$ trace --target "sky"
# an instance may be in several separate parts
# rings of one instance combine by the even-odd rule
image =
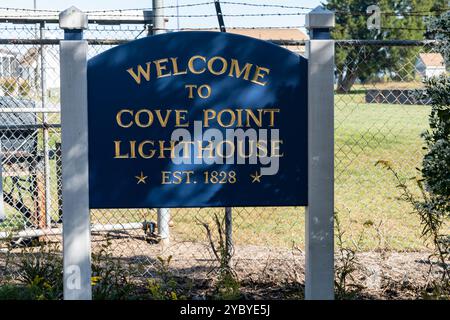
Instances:
[[[36,0],[38,9],[63,10],[73,5],[82,10],[128,9],[143,8],[151,8],[152,0]],[[225,25],[229,27],[260,27],[279,26],[283,27],[304,25],[304,15],[295,15],[291,16],[237,17],[225,17]],[[223,14],[237,14],[276,13],[285,13],[308,12],[300,9],[268,8],[263,8],[226,4],[222,4],[222,8]],[[175,17],[171,17],[166,27],[170,29],[176,29],[179,23],[180,28],[211,27],[218,27],[217,17],[195,18],[181,17],[179,21]],[[235,2],[243,2],[257,4],[280,4],[288,6],[301,6],[313,8],[321,4],[321,0],[235,0]],[[183,7],[179,8],[179,15],[204,14],[215,14],[215,8],[213,3],[204,6],[192,7]],[[25,8],[33,8],[33,0],[0,0],[0,7]],[[165,0],[164,6],[179,5],[208,2],[208,0]],[[165,9],[165,15],[177,15],[176,9]]]

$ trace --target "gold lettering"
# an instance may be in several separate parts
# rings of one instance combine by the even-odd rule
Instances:
[[[248,154],[245,154],[245,150],[246,148],[245,141],[237,141],[237,150],[238,156],[244,159],[250,158],[253,155],[254,151],[254,146],[256,141],[252,140],[249,140],[249,149]]]
[[[154,61],[155,67],[156,65],[157,78],[161,78],[166,77],[171,75],[171,74],[170,70],[168,73],[163,73],[163,71],[167,71],[167,66],[164,64],[168,62],[168,60],[166,57],[165,59],[161,59]]]
[[[189,93],[188,97],[189,99],[193,99],[194,98],[193,95],[193,89],[197,88],[197,85],[184,85],[186,86],[184,87],[189,89]]]
[[[251,69],[253,65],[254,64],[246,63],[246,64],[243,69],[240,69],[239,63],[238,60],[234,59],[231,59],[231,63],[229,75],[231,77],[233,77],[240,78],[244,73],[244,75],[243,79],[248,80],[249,80],[249,77]],[[236,76],[233,76],[233,71],[235,75]]]
[[[222,57],[218,56],[215,56],[208,61],[208,70],[214,75],[221,75],[225,73],[228,67],[228,64],[226,59]],[[222,63],[222,69],[219,71],[214,70],[214,62],[218,60],[220,60]]]
[[[174,171],[172,174],[173,178],[172,183],[175,184],[181,184],[182,180],[182,172],[180,171]]]
[[[271,143],[271,150],[272,148],[271,155],[273,157],[283,157],[284,155],[285,154],[280,154],[280,147],[283,142],[282,140],[272,140]]]
[[[233,142],[232,141],[224,140],[225,141],[221,141],[217,144],[216,149],[217,156],[224,159],[233,157],[234,155],[235,150],[235,146]],[[227,145],[230,146],[230,152],[225,155],[222,151],[225,144],[229,144]]]
[[[137,126],[139,127],[146,128],[151,126],[153,122],[154,118],[152,113],[150,110],[144,109],[142,109],[135,113],[135,121]],[[142,123],[141,120],[141,115],[142,113],[146,114],[148,117],[147,123]]]
[[[171,182],[170,183],[169,177],[170,171],[161,171],[162,176],[162,180],[161,184],[170,184]]]
[[[259,140],[256,145],[257,149],[257,156],[260,157],[267,157],[268,155],[267,141],[265,140]],[[262,153],[262,154],[259,152],[260,150]]]
[[[225,127],[231,127],[234,123],[236,119],[235,113],[230,109],[224,109],[220,111],[217,116],[217,120],[220,126]],[[229,114],[230,116],[230,121],[227,123],[229,124],[224,124],[222,120],[222,116],[225,112]]]
[[[132,67],[126,70],[133,78],[136,82],[136,83],[140,85],[141,83],[141,74],[145,79],[146,81],[150,81],[150,66],[151,62],[147,62],[146,65],[146,70],[140,65],[137,66],[137,75],[135,72]]]
[[[166,113],[165,118],[163,119],[161,114],[161,110],[155,110],[155,112],[159,122],[164,129],[167,125],[169,119],[170,113],[171,115],[172,110],[168,110]]]
[[[141,158],[142,157],[144,159],[148,159],[153,158],[155,154],[155,150],[151,149],[148,151],[150,151],[149,154],[145,154],[144,151],[144,147],[148,144],[152,146],[153,147],[155,142],[148,140],[140,143],[138,147],[138,152]]]
[[[131,152],[130,158],[135,159],[136,157],[136,140],[131,140],[130,143],[130,154]]]
[[[205,99],[210,97],[211,93],[211,87],[209,85],[205,84],[203,85],[201,85],[198,89],[198,94],[200,98]],[[206,90],[206,94],[204,94],[203,95],[202,90],[204,87]]]
[[[237,125],[235,126],[240,127],[244,126],[242,124],[242,115],[243,109],[236,109],[237,115]]]
[[[185,69],[185,71],[180,72],[179,69],[178,64],[178,60],[177,62],[178,57],[173,57],[175,58],[170,58],[172,62],[173,74],[174,76],[187,74],[187,69]]]
[[[209,127],[209,120],[214,119],[216,115],[216,111],[211,109],[206,109],[208,110],[203,110],[204,115],[204,119],[203,123],[204,127]]]
[[[167,142],[163,140],[159,140],[159,147],[160,153],[158,158],[161,159],[166,159],[164,151],[170,151],[170,158],[172,158],[173,159],[175,157],[174,152],[176,141],[170,141],[170,146],[168,147],[165,146],[165,142]]]
[[[203,141],[197,141],[198,145],[198,152],[197,157],[198,159],[207,158],[214,158],[214,145],[212,141],[208,141],[208,145],[205,147],[203,147]],[[203,157],[203,153],[206,151],[209,151],[209,156],[205,157]]]
[[[252,126],[250,124],[250,118],[252,118],[254,123],[259,127],[262,127],[262,109],[257,109],[259,117],[257,118],[254,113],[251,109],[246,109],[246,116],[247,114],[246,121],[246,126],[248,127]]]
[[[265,109],[263,114],[268,113],[270,114],[270,118],[269,125],[271,127],[273,127],[275,122],[275,113],[276,113],[280,112],[280,109]]]
[[[127,113],[133,116],[133,111],[128,109],[123,109],[118,112],[116,116],[116,121],[119,126],[124,128],[128,128],[132,126],[133,122],[132,120],[127,124],[123,124],[122,119],[122,115],[123,113]]]
[[[129,158],[129,154],[124,154],[122,155],[120,151],[121,150],[120,146],[122,141],[118,140],[119,141],[114,141],[115,149],[115,154],[114,158],[117,159],[125,159]]]
[[[193,141],[179,141],[178,144],[179,146],[180,144],[183,150],[183,158],[190,158],[191,152],[190,153],[191,147],[192,144],[195,148],[195,142]]]
[[[257,66],[256,65],[256,70],[253,77],[251,81],[252,82],[259,85],[264,86],[267,84],[267,80],[266,82],[261,82],[260,79],[262,79],[267,75],[270,73],[270,69]]]
[[[176,126],[179,127],[188,127],[189,125],[189,121],[185,122],[186,123],[181,123],[181,119],[182,120],[186,121],[186,116],[188,112],[187,110],[175,110],[176,116]]]
[[[205,72],[206,70],[206,68],[205,67],[199,70],[196,70],[194,67],[194,61],[197,60],[201,60],[206,63],[206,58],[203,56],[196,55],[196,56],[191,57],[188,63],[188,67],[190,72],[194,74],[201,74]]]
[[[178,57],[163,58],[142,64],[137,65],[126,70],[139,86],[143,80],[149,81],[154,76],[150,73],[155,72],[156,79],[172,76],[183,75],[190,73],[197,75],[205,73],[207,71],[213,75],[219,76],[225,74],[232,77],[249,81],[258,85],[265,86],[268,82],[266,79],[270,72],[270,68],[261,67],[251,63],[245,62],[241,62],[237,59],[232,58],[228,59],[221,56],[215,56],[209,59],[201,55],[194,55],[188,59],[187,64],[182,63],[181,71]],[[154,71],[152,69],[151,63],[155,64]],[[192,88],[190,92],[190,97],[193,97]]]
[[[191,183],[191,175],[194,174],[194,171],[182,171],[185,173],[186,177],[186,182],[184,183],[189,184]]]

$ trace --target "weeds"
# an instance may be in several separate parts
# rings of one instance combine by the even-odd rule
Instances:
[[[36,247],[22,249],[21,257],[16,265],[18,273],[18,280],[22,286],[23,295],[20,297],[36,300],[53,300],[62,298],[62,290],[63,284],[62,280],[63,274],[62,258],[59,252],[59,245],[50,243],[41,243],[35,242]],[[12,292],[13,290],[11,286],[5,290]]]
[[[135,287],[129,280],[130,266],[124,266],[120,260],[120,258],[114,258],[110,252],[109,249],[111,242],[108,237],[106,241],[101,247],[100,250],[92,255],[92,276],[91,281],[93,293],[93,298],[97,300],[114,300],[133,299]]]
[[[335,258],[335,284],[336,298],[341,300],[346,299],[355,299],[364,287],[360,285],[355,284],[355,280],[353,275],[360,265],[357,258],[355,249],[345,245],[344,237],[345,233],[342,229],[339,217],[335,212],[334,216],[336,235],[337,254]],[[358,239],[356,246],[358,246],[362,239],[362,232]]]
[[[149,292],[151,299],[158,300],[182,300],[187,299],[186,293],[190,291],[192,284],[190,281],[187,286],[180,283],[170,270],[170,264],[173,256],[170,256],[165,259],[161,257],[157,257],[158,261],[156,273],[156,277],[147,280],[147,289]]]
[[[214,298],[222,300],[232,300],[241,298],[240,284],[236,273],[231,265],[231,261],[233,254],[233,247],[231,241],[226,236],[226,231],[224,225],[224,221],[219,218],[217,214],[214,214],[214,221],[218,238],[215,242],[209,224],[199,221],[199,223],[204,227],[212,251],[219,265],[217,269],[217,279],[215,286]]]

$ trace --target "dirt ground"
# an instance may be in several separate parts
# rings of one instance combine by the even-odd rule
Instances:
[[[218,265],[208,243],[194,242],[179,242],[173,241],[169,244],[150,243],[137,236],[114,234],[107,243],[104,237],[94,236],[92,240],[94,253],[103,247],[113,257],[131,266],[138,282],[145,283],[146,279],[156,276],[161,267],[161,260],[166,261],[171,256],[169,270],[180,283],[188,281],[192,284],[189,297],[195,299],[203,299],[211,295]],[[355,270],[348,279],[347,291],[349,299],[420,299],[427,283],[435,274],[429,274],[428,252],[396,252],[388,251],[372,252],[357,253],[354,264]],[[304,287],[305,255],[301,249],[294,247],[290,249],[250,245],[239,245],[234,248],[232,264],[240,282],[242,295],[244,299],[303,299]],[[6,255],[4,248],[0,253],[0,268],[3,269]],[[13,256],[22,254],[21,248],[12,250]],[[338,254],[336,258],[338,266],[340,259]],[[61,239],[55,238],[56,243]]]
[[[353,265],[356,270],[352,273],[347,287],[349,291],[355,291],[349,297],[360,299],[416,299],[421,297],[424,288],[430,280],[438,275],[430,273],[429,252],[416,252],[370,251],[356,254],[356,258]],[[235,247],[232,261],[232,265],[237,274],[241,284],[241,288],[245,298],[254,299],[296,299],[303,298],[305,262],[305,254],[301,249],[294,247],[289,249],[250,245],[240,245]],[[208,243],[190,242],[173,242],[167,245],[159,244],[141,245],[137,246],[135,240],[129,238],[112,240],[110,247],[113,251],[115,256],[120,256],[132,263],[141,262],[140,266],[145,266],[144,276],[152,276],[160,264],[156,257],[160,257],[164,260],[171,255],[170,269],[176,277],[194,279],[197,291],[195,297],[207,296],[215,274],[215,269],[218,265]],[[140,253],[136,255],[127,255],[122,253],[134,251],[133,247]],[[337,254],[336,260],[339,265],[340,258]]]

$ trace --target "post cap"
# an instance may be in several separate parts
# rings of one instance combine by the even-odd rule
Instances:
[[[59,15],[59,25],[61,29],[75,29],[80,30],[88,28],[88,18],[86,14],[79,9],[72,5],[71,7],[63,11]]]
[[[322,28],[331,28],[335,26],[335,16],[334,12],[327,9],[321,6],[318,6],[311,11],[307,14],[305,20],[305,24],[307,29]]]
[[[154,16],[153,10],[149,9],[144,9],[143,11],[144,21],[148,23],[151,23],[153,20],[153,14]]]

